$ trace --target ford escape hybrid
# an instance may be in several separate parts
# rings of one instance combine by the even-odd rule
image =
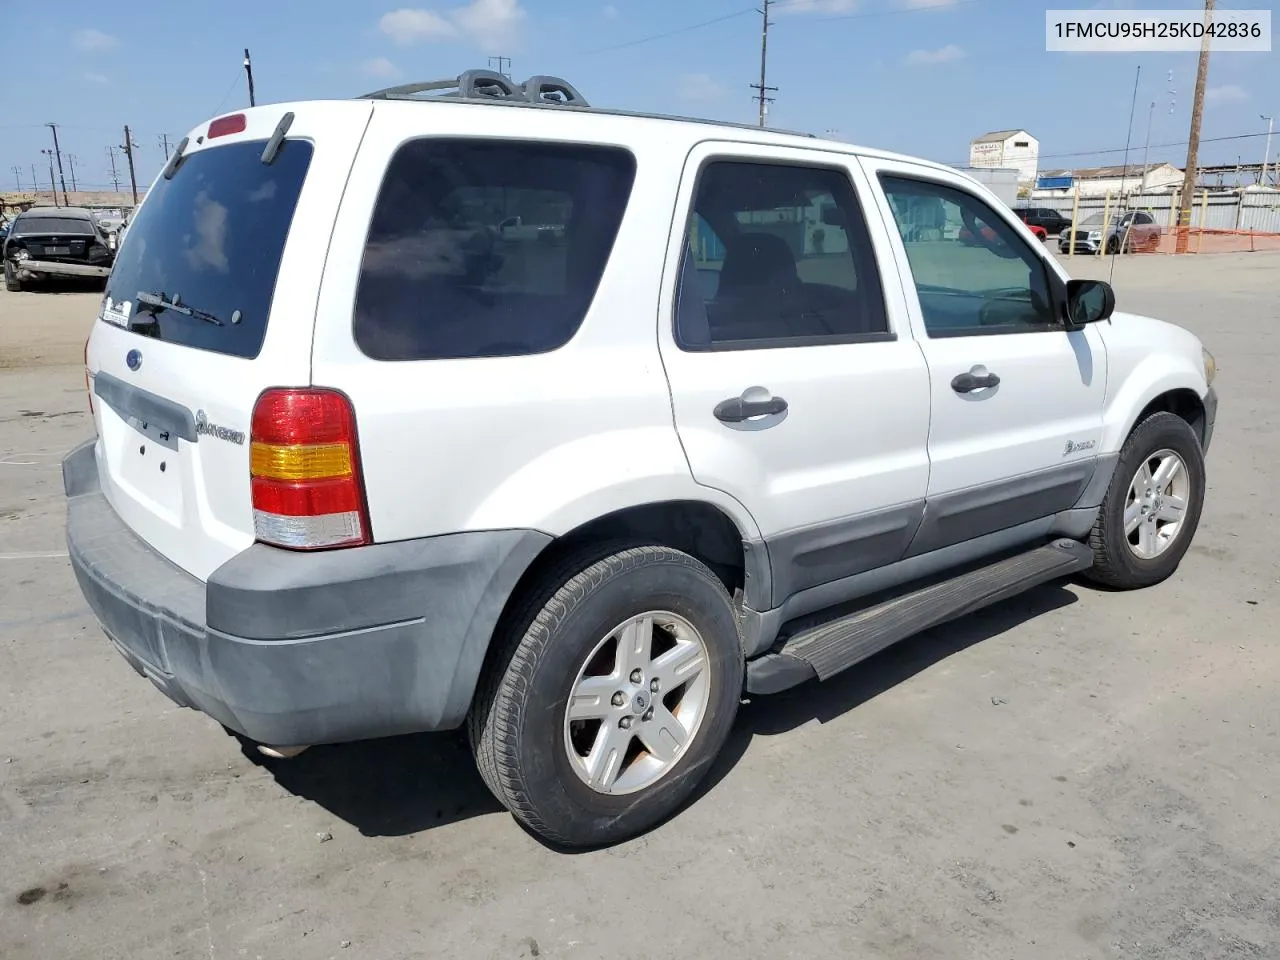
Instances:
[[[64,459],[70,556],[81,587],[112,644],[165,694],[279,756],[320,744],[466,727],[485,783],[516,818],[549,841],[569,847],[610,843],[649,829],[688,800],[724,742],[742,698],[829,678],[904,637],[1030,587],[1076,573],[1116,588],[1143,588],[1174,573],[1199,524],[1216,404],[1213,358],[1182,328],[1117,311],[1107,284],[1069,279],[1016,217],[973,180],[944,166],[802,135],[592,109],[566,81],[541,76],[521,84],[481,71],[350,100],[259,106],[192,129],[145,197],[115,261],[85,355],[96,436]]]

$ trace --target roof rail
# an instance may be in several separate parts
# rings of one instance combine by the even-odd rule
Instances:
[[[408,100],[420,99],[417,94],[435,92],[441,98],[490,101],[517,101],[581,107],[589,106],[584,97],[570,84],[561,78],[541,75],[532,77],[519,85],[504,75],[491,70],[475,69],[466,71],[456,78],[412,83],[383,89],[362,95],[360,99]]]

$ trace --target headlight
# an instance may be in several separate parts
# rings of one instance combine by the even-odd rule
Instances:
[[[1091,231],[1088,235],[1088,239],[1092,241],[1096,241],[1100,240],[1102,235],[1100,231]]]
[[[1211,385],[1215,379],[1217,370],[1216,365],[1216,360],[1210,352],[1202,347],[1202,358],[1203,362],[1205,379],[1207,384]]]
[[[18,248],[13,255],[13,259],[20,261],[29,259],[30,255],[27,249],[23,248]]]

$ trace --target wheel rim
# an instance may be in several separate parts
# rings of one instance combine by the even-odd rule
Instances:
[[[711,690],[708,646],[698,631],[686,619],[667,611],[648,611],[622,622],[597,643],[576,676],[565,711],[564,744],[570,764],[579,778],[595,792],[615,795],[631,793],[648,788],[665,776],[680,760],[694,740],[707,711]]]
[[[1134,555],[1143,560],[1155,559],[1167,551],[1183,529],[1191,494],[1191,479],[1186,465],[1181,456],[1170,449],[1163,449],[1149,456],[1139,468],[1131,482],[1124,509],[1124,527],[1127,545]]]

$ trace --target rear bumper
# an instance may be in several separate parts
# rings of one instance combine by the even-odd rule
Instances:
[[[86,264],[36,260],[15,261],[16,271],[20,279],[30,279],[47,276],[106,277],[110,274],[111,265],[99,266]]]
[[[203,583],[175,566],[135,535],[118,517],[101,491],[92,442],[74,449],[63,462],[69,556],[79,585],[109,639],[131,665],[179,705],[195,708],[256,742],[280,745],[309,745],[458,727],[467,713],[496,621],[516,583],[550,538],[533,530],[475,532],[320,553],[297,553],[256,544],[228,562]]]

